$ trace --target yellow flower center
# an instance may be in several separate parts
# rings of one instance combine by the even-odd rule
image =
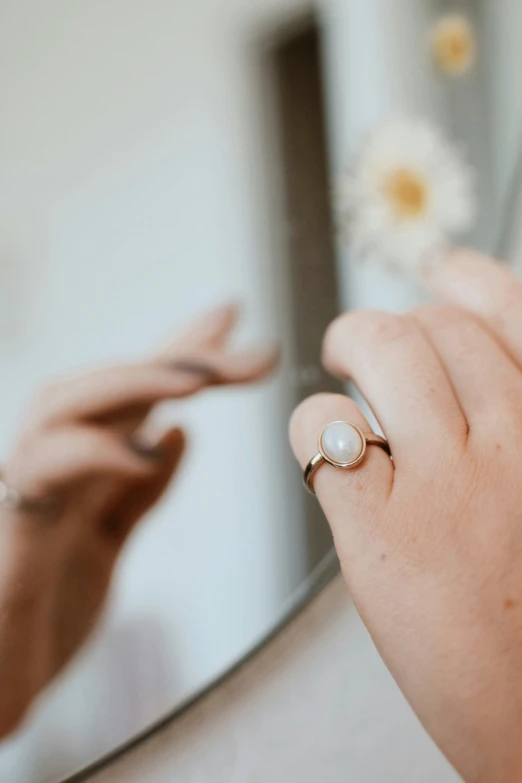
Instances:
[[[390,173],[385,183],[384,190],[384,195],[388,200],[397,219],[415,219],[425,210],[428,194],[425,181],[414,171],[404,168],[399,168]]]
[[[464,17],[448,17],[443,19],[435,26],[432,36],[432,46],[435,59],[442,70],[449,74],[456,75],[464,73],[472,66],[475,60],[476,41],[473,30],[468,20]]]

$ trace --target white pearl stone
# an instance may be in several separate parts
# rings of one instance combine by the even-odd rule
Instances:
[[[354,462],[361,456],[364,446],[364,444],[358,431],[349,423],[340,421],[332,423],[325,428],[321,437],[321,449],[324,455],[333,462],[340,465],[347,464]]]

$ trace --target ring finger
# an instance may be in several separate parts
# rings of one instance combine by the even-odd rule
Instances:
[[[497,429],[503,402],[511,406],[513,400],[522,396],[522,385],[517,367],[478,319],[472,315],[456,308],[446,307],[442,308],[421,308],[410,314],[425,332],[445,368],[455,393],[471,431],[476,423],[480,432],[490,420]],[[490,415],[495,410],[495,418]]]
[[[338,556],[342,564],[346,566],[345,577],[349,583],[353,572],[352,565],[357,561],[357,566],[363,568],[380,555],[379,537],[374,535],[374,526],[377,520],[385,517],[384,511],[390,497],[394,479],[394,469],[392,461],[380,448],[369,446],[363,463],[355,469],[340,469],[324,463],[317,471],[314,478],[314,486],[318,499],[331,527]],[[304,401],[295,411],[290,424],[290,440],[297,459],[304,470],[309,461],[318,451],[318,442],[323,429],[333,421],[343,420],[355,424],[362,432],[371,433],[370,425],[354,401],[342,395],[318,394]],[[368,545],[370,538],[375,542],[375,546]]]
[[[353,470],[337,468],[325,463],[314,474],[314,489],[327,515],[340,503],[351,508],[366,508],[383,503],[387,498],[391,490],[394,472],[391,460],[381,449],[371,446],[367,450],[364,462]],[[290,427],[290,439],[295,454],[304,471],[308,463],[318,452],[318,444],[321,434],[327,425],[335,421],[347,421],[354,424],[364,433],[372,433],[372,428],[355,402],[346,396],[330,394],[319,394],[305,400],[296,410],[292,417]]]
[[[325,338],[323,358],[326,367],[337,376],[353,380],[371,407],[390,443],[396,466],[413,463],[418,471],[422,460],[431,460],[450,444],[464,443],[467,433],[467,425],[443,367],[428,340],[414,320],[406,316],[361,311],[342,316],[330,328]],[[433,447],[428,450],[419,448],[419,432]]]

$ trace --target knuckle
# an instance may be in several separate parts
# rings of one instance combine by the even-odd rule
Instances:
[[[500,412],[496,413],[494,423],[496,427],[499,420],[503,420],[507,422],[519,432],[522,428],[522,387],[518,383],[505,388],[503,397],[503,401],[500,401]]]
[[[376,347],[388,345],[406,338],[411,332],[413,325],[410,319],[404,315],[379,311],[356,311],[339,316],[330,326],[325,337],[325,352],[339,350],[355,336],[360,343],[361,340]]]
[[[510,280],[510,284],[506,289],[504,296],[503,309],[513,313],[522,314],[522,283],[515,278]]]
[[[455,307],[449,306],[441,306],[439,307],[419,307],[411,311],[410,315],[423,326],[429,329],[438,330],[456,327],[460,327],[464,324],[470,323],[474,320],[470,315]]]
[[[522,318],[522,285],[517,281],[513,281],[513,285],[510,289],[505,291],[502,301],[501,307],[495,308],[495,310],[491,315],[491,320],[493,325],[503,330],[510,328],[513,323],[519,323]]]
[[[346,338],[346,335],[349,330],[349,325],[353,316],[351,313],[344,313],[333,320],[328,327],[324,335],[322,348],[323,358],[331,354],[334,348],[340,343],[342,344]]]
[[[343,333],[353,318],[354,313],[350,312],[346,312],[337,316],[329,325],[326,331],[325,339],[330,339],[339,332]]]
[[[97,432],[87,430],[75,439],[75,446],[76,456],[81,460],[96,460],[101,454],[106,456],[110,453],[112,444],[111,444],[103,431]]]
[[[104,430],[97,431],[93,430],[84,432],[77,440],[78,455],[86,461],[96,462],[109,461],[127,456],[126,449],[111,432]]]
[[[360,314],[356,324],[358,334],[368,343],[376,347],[385,347],[408,338],[411,334],[412,330],[412,324],[411,319],[403,315],[380,312],[367,312]]]

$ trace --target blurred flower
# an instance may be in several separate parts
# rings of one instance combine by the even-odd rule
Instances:
[[[472,226],[475,209],[474,179],[472,171],[464,162],[457,151],[444,137],[440,130],[425,121],[399,119],[384,124],[367,138],[351,169],[343,176],[339,191],[338,208],[341,224],[355,253],[362,258],[372,258],[397,269],[410,272],[426,253],[446,243],[452,235],[463,232]]]
[[[436,63],[443,72],[450,76],[460,76],[470,71],[476,62],[477,50],[477,42],[476,35],[470,20],[464,14],[448,14],[439,19],[433,27],[430,38],[432,52]]]

